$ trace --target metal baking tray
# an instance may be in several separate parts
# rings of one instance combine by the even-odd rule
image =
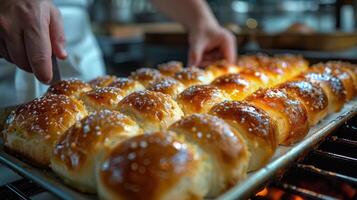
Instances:
[[[324,119],[319,123],[310,129],[309,133],[303,140],[296,144],[291,146],[279,146],[275,154],[269,163],[263,168],[248,174],[245,180],[233,187],[217,198],[224,200],[233,199],[246,199],[256,192],[259,188],[264,186],[273,176],[285,169],[295,160],[315,146],[340,125],[357,114],[357,97],[355,99],[347,103],[340,112],[331,114]],[[50,170],[45,170],[34,167],[9,154],[5,151],[0,140],[0,162],[22,175],[32,180],[44,188],[63,199],[74,199],[78,200],[87,199],[97,199],[97,195],[90,195],[79,192],[66,185]],[[8,114],[9,108],[0,109],[0,118],[4,119],[4,115]]]

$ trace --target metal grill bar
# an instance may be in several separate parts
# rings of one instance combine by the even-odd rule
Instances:
[[[336,198],[322,194],[317,193],[309,190],[305,189],[292,185],[286,183],[276,182],[275,182],[271,185],[274,187],[282,189],[291,193],[299,195],[305,197],[309,199],[320,200],[337,200]]]

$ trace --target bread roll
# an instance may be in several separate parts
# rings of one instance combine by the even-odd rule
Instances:
[[[348,101],[352,99],[356,94],[356,92],[354,80],[354,74],[351,74],[350,70],[347,70],[349,69],[343,67],[340,63],[334,62],[330,62],[328,63],[320,63],[313,66],[312,67],[310,71],[313,71],[321,73],[327,73],[332,75],[339,79],[342,83],[345,89],[346,95],[346,100]]]
[[[167,77],[151,84],[147,87],[147,91],[148,90],[156,92],[160,92],[169,95],[173,98],[175,99],[178,95],[180,93],[185,89],[185,86],[180,82],[172,78]]]
[[[212,74],[214,78],[216,78],[220,76],[232,73],[238,73],[241,69],[237,66],[233,64],[231,64],[225,61],[220,61],[218,62],[213,64],[206,67],[208,68],[204,69]]]
[[[119,89],[123,91],[124,95],[126,96],[134,92],[144,90],[145,88],[140,82],[127,78],[118,78],[110,84],[109,83],[109,87],[114,87]]]
[[[201,69],[194,67],[189,67],[191,68],[186,68],[181,71],[176,73],[174,77],[177,80],[184,84],[186,88],[194,85],[209,84],[213,79],[213,78],[212,74]]]
[[[192,86],[188,88],[181,93],[179,95],[176,100],[179,105],[183,111],[185,115],[190,115],[196,113],[207,113],[211,108],[214,105],[228,99],[225,94],[224,92],[223,92],[218,88],[214,86],[210,85],[195,85],[197,86]]]
[[[93,193],[96,192],[96,166],[98,161],[102,160],[104,154],[127,138],[142,134],[142,131],[136,123],[128,117],[115,111],[102,110],[91,114],[74,125],[60,137],[53,151],[53,155],[51,158],[51,166],[54,172],[58,174],[64,181],[77,189],[81,191]]]
[[[93,88],[98,87],[106,87],[114,81],[116,80],[116,77],[115,76],[107,75],[105,76],[101,76],[94,79],[90,81],[89,82],[89,83]]]
[[[119,102],[118,109],[121,112],[129,116],[137,122],[141,128],[143,128],[147,132],[152,132],[164,130],[174,122],[180,119],[183,115],[182,111],[174,100],[169,96],[159,92],[144,91],[135,92],[127,96],[121,101]]]
[[[64,95],[60,95],[48,94],[48,95],[34,100],[19,107],[10,114],[6,123],[6,127],[3,133],[4,144],[9,150],[18,154],[28,160],[33,164],[43,167],[48,167],[53,147],[57,139],[71,126],[77,121],[81,119],[87,115],[85,108],[79,101]]]
[[[161,73],[162,74],[166,76],[173,76],[178,72],[182,71],[183,70],[183,66],[182,62],[175,61],[172,61],[158,65],[158,68]]]
[[[244,77],[240,76],[240,74],[229,74],[216,78],[211,84],[224,91],[231,100],[241,100],[245,98],[247,96],[252,93],[259,88],[259,85],[258,85]]]
[[[209,113],[218,117],[224,120],[234,128],[238,132],[242,135],[244,139],[248,146],[249,151],[252,155],[250,159],[248,171],[256,170],[262,168],[271,159],[274,154],[278,144],[277,137],[277,128],[275,122],[269,115],[269,114],[260,108],[253,105],[247,102],[237,101],[226,101],[216,105],[211,109]]]
[[[196,146],[197,151],[200,151],[202,155],[202,162],[205,162],[207,166],[205,180],[209,185],[209,189],[207,197],[215,197],[244,178],[247,170],[250,156],[248,149],[241,135],[230,127],[230,126],[221,119],[212,115],[202,114],[195,114],[182,119],[172,125],[169,129],[184,137],[186,141],[188,141]]]
[[[64,95],[75,98],[79,99],[81,94],[89,91],[92,90],[91,86],[88,84],[80,80],[76,79],[70,79],[68,80],[63,80],[58,82],[54,84],[49,87],[46,94],[51,94]]]
[[[98,111],[103,109],[107,109],[114,110],[117,108],[117,104],[125,97],[125,92],[117,88],[113,87],[98,87],[93,90],[83,94],[81,98],[81,99],[84,103],[88,111],[92,112],[94,111]]]
[[[310,71],[305,73],[298,77],[297,76],[297,80],[303,79],[307,81],[312,83],[317,84],[322,88],[327,96],[328,100],[328,112],[331,113],[339,111],[343,106],[346,101],[346,93],[345,89],[341,80],[334,76],[330,74],[326,73],[312,72]]]
[[[254,93],[246,98],[247,101],[269,113],[270,117],[274,119],[277,124],[278,136],[278,140],[279,144],[289,145],[301,140],[308,132],[308,123],[307,112],[305,108],[302,103],[286,93],[284,90],[280,89],[274,89],[259,90]]]
[[[133,71],[129,77],[130,78],[134,80],[138,81],[145,87],[146,87],[151,83],[159,80],[165,77],[156,69],[150,68],[140,68],[134,72]]]
[[[191,199],[202,199],[207,190],[206,175],[210,172],[204,171],[205,164],[197,159],[199,152],[195,150],[195,147],[183,141],[172,132],[157,132],[155,133],[142,135],[131,138],[116,146],[106,157],[98,173],[98,188],[100,198],[105,200],[122,199],[148,200],[157,199],[168,200]]]
[[[311,83],[307,81],[302,80],[300,81],[289,81],[278,86],[278,88],[285,90],[288,94],[301,102],[304,106],[307,112],[308,119],[310,127],[316,124],[328,114],[328,99],[326,94],[322,88],[316,84]]]

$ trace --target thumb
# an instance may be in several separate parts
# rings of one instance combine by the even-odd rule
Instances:
[[[236,53],[237,50],[236,45],[236,41],[234,37],[229,37],[227,36],[223,41],[221,44],[221,52],[223,53],[224,59],[225,59],[230,63],[234,63],[236,60]]]
[[[204,49],[203,43],[196,40],[190,47],[189,52],[188,62],[189,66],[198,66],[200,63],[201,62]]]
[[[53,7],[51,8],[50,29],[50,35],[52,50],[53,52],[57,57],[61,59],[65,59],[67,57],[67,53],[65,49],[65,37],[64,32],[61,15],[59,11],[55,8]]]

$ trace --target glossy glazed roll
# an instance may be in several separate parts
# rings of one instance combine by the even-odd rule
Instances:
[[[186,116],[189,115],[196,113],[206,113],[216,104],[228,99],[224,92],[217,87],[216,87],[212,85],[195,85],[197,86],[192,86],[188,88],[178,95],[177,99],[176,100],[179,105]]]
[[[124,94],[126,96],[134,92],[144,90],[145,88],[140,82],[127,78],[121,78],[123,77],[115,79],[110,85],[109,83],[109,87],[114,87],[120,89]]]
[[[170,96],[174,99],[185,89],[185,86],[180,82],[175,79],[168,77],[167,77],[151,84],[147,87],[147,91],[148,90],[156,92],[160,92],[164,94],[166,94]]]
[[[164,75],[160,73],[161,72],[156,69],[150,68],[140,68],[134,72],[133,71],[129,77],[129,78],[135,80],[139,82],[145,87],[146,87],[153,82],[157,81],[165,77],[164,76]]]
[[[223,75],[234,73],[237,73],[242,69],[237,66],[233,64],[231,64],[225,61],[220,61],[206,67],[208,68],[204,69],[209,72],[213,75],[213,78],[215,78],[219,77]]]
[[[328,113],[328,99],[326,94],[322,88],[316,84],[311,83],[307,81],[301,80],[299,81],[289,81],[278,86],[279,89],[283,89],[291,96],[300,101],[304,106],[307,112],[309,124],[310,127],[316,124],[325,117]]]
[[[292,144],[297,142],[307,135],[309,126],[308,125],[308,121],[307,112],[305,108],[302,103],[291,96],[283,90],[274,88],[272,89],[262,89],[257,91],[251,95],[246,98],[245,100],[262,109],[266,112],[269,113],[270,117],[274,119],[277,125],[278,135],[278,143],[286,145]]]
[[[355,82],[354,81],[355,76],[353,73],[352,75],[350,70],[342,66],[342,64],[335,62],[330,62],[326,63],[320,63],[315,65],[311,67],[311,71],[322,73],[327,73],[332,75],[340,80],[345,88],[346,98],[347,101],[351,100],[356,94]]]
[[[247,145],[241,135],[229,126],[226,122],[219,118],[208,114],[195,114],[190,116],[189,116],[182,119],[173,124],[169,129],[184,137],[186,141],[196,146],[197,150],[201,152],[201,162],[205,162],[207,164],[206,175],[205,175],[209,190],[205,197],[215,197],[233,185],[242,180],[245,176],[249,162],[250,156]]]
[[[125,97],[125,92],[117,88],[113,87],[97,87],[91,91],[84,93],[81,97],[81,99],[89,112],[98,111],[103,109],[107,109],[114,110],[117,108],[117,104]]]
[[[75,124],[60,137],[54,148],[52,157],[51,158],[51,169],[66,182],[78,190],[91,193],[95,193],[97,189],[96,186],[96,171],[97,165],[103,158],[106,153],[116,145],[129,138],[144,133],[135,122],[128,117],[116,111],[104,110],[92,113],[80,121]]]
[[[183,112],[174,100],[169,96],[159,92],[144,91],[135,92],[125,97],[123,100],[119,102],[118,109],[121,112],[129,116],[137,122],[141,128],[143,128],[147,132],[151,132],[164,130],[174,122],[178,120],[183,116]]]
[[[90,81],[89,80],[89,84],[94,88],[99,87],[108,87],[112,82],[116,80],[116,77],[115,76],[107,75],[105,76],[101,76],[94,79]]]
[[[305,80],[314,84],[316,84],[320,86],[324,91],[327,96],[328,100],[328,112],[331,113],[339,111],[343,106],[346,101],[346,93],[345,89],[341,80],[334,76],[330,74],[326,73],[322,73],[310,71],[305,73],[298,77],[297,76],[297,80]]]
[[[185,142],[173,132],[156,132],[154,133],[141,135],[129,139],[118,145],[107,155],[98,172],[98,188],[100,198],[106,200],[120,199],[124,200],[128,199],[145,200],[164,199],[162,200],[195,199],[202,199],[207,191],[207,180],[205,168],[205,164],[198,159],[200,152],[195,149],[196,147]]]
[[[252,155],[249,163],[248,171],[251,171],[259,169],[265,166],[266,163],[271,159],[274,154],[278,144],[277,129],[275,121],[269,116],[269,114],[262,109],[251,104],[247,102],[239,101],[226,101],[216,105],[211,109],[209,113],[218,117],[226,121],[232,127],[243,136],[244,139],[248,146],[249,151]]]
[[[3,133],[4,145],[12,152],[16,153],[28,160],[33,164],[43,167],[48,167],[53,147],[58,138],[71,126],[77,121],[81,119],[87,115],[84,105],[80,102],[64,95],[56,95],[50,94],[34,100],[19,107],[9,115],[4,132]]]
[[[232,100],[241,100],[258,89],[260,85],[257,84],[244,77],[243,77],[239,74],[228,74],[217,78],[211,84],[215,86],[225,92],[226,95]]]
[[[88,84],[80,80],[76,79],[71,79],[67,80],[63,80],[56,83],[50,86],[47,91],[46,94],[51,94],[64,95],[75,98],[79,99],[82,93],[88,92],[88,91],[92,90],[92,87]]]
[[[186,88],[191,86],[196,85],[209,84],[213,79],[213,78],[212,74],[201,69],[194,67],[188,67],[190,68],[185,68],[181,71],[176,73],[174,76],[174,78],[184,84]]]
[[[183,63],[181,62],[175,61],[172,61],[158,65],[158,68],[161,73],[162,74],[166,76],[173,76],[178,72],[182,71],[183,69]]]

